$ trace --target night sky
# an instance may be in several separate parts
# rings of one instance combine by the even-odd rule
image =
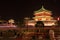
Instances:
[[[19,0],[21,1],[17,0],[13,1],[11,0],[7,0],[9,1],[6,0],[4,1],[0,1],[0,18],[4,19],[8,19],[12,18],[18,20],[19,19],[23,19],[25,17],[32,17],[34,13],[34,11],[35,11],[41,8],[42,4],[44,7],[44,8],[52,11],[53,16],[60,16],[60,1],[58,0]]]

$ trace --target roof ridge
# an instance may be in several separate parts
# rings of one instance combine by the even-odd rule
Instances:
[[[41,9],[40,9],[34,12],[39,12],[46,11],[50,11],[46,9],[42,6],[44,5],[42,5]]]

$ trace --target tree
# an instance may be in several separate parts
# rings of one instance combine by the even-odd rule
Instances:
[[[41,21],[37,21],[36,25],[34,26],[37,27],[44,27],[44,23]]]

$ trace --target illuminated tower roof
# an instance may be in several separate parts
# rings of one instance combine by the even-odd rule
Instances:
[[[34,11],[34,16],[36,17],[33,17],[33,19],[41,21],[44,21],[53,19],[53,17],[51,17],[52,13],[51,11],[47,10],[42,6],[42,8],[36,11]]]
[[[55,19],[51,16],[52,14],[52,12],[48,10],[46,10],[42,5],[42,8],[36,11],[34,11],[34,15],[33,19],[36,21],[43,21],[45,27],[46,26],[50,26],[55,25],[56,20],[53,20]]]
[[[37,16],[42,16],[40,15],[47,16],[51,16],[52,15],[51,11],[47,10],[42,6],[42,8],[36,11],[34,11],[34,15]]]
[[[46,10],[42,5],[42,8],[34,12],[36,13],[44,11],[47,12],[52,12],[48,10]]]

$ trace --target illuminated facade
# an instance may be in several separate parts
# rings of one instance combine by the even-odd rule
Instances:
[[[29,18],[29,21],[27,17],[26,20],[27,18],[26,24],[29,25],[33,25],[34,26],[35,25],[37,21],[43,21],[45,27],[46,26],[52,26],[56,25],[57,20],[55,20],[52,16],[52,12],[48,10],[46,10],[42,5],[42,8],[36,11],[34,11],[34,15],[33,20],[30,20]]]
[[[9,19],[8,22],[10,24],[7,24],[11,27],[16,27],[16,25],[14,25],[15,21],[14,19]]]
[[[55,19],[51,16],[52,14],[52,12],[48,10],[46,10],[42,5],[42,8],[41,9],[34,12],[34,16],[36,16],[32,18],[36,21],[43,21],[45,26],[51,26],[55,25],[56,20],[53,20]]]
[[[30,25],[35,26],[36,23],[35,20],[31,20],[29,17],[25,17],[27,18],[24,18],[24,22],[25,26],[32,26]]]
[[[13,19],[11,19],[7,21],[3,20],[0,20],[0,27],[15,27],[17,26],[13,23],[15,23]]]
[[[42,8],[39,10],[34,12],[35,18],[34,16],[34,20],[39,21],[49,21],[53,19],[54,18],[50,16],[52,15],[51,11],[49,11],[43,8],[43,5]]]

